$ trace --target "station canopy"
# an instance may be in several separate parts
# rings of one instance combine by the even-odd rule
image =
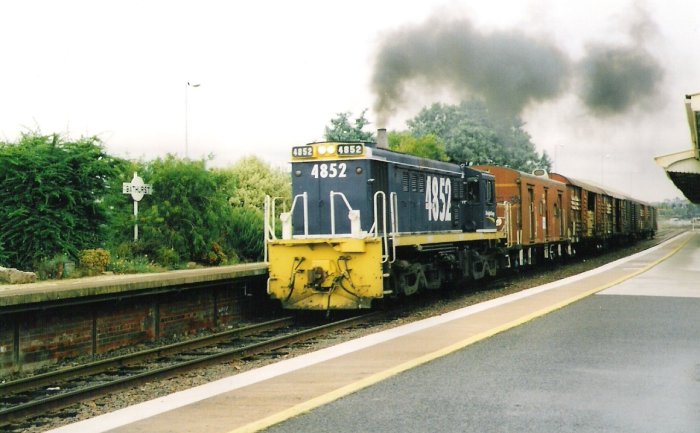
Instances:
[[[656,163],[664,169],[671,180],[692,203],[700,204],[700,149],[698,145],[698,131],[700,124],[700,93],[685,96],[685,104],[691,135],[691,140],[692,144],[690,149],[672,154],[661,156],[655,158]]]

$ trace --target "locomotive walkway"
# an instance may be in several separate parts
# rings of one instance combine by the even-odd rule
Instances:
[[[268,428],[269,432],[357,432],[491,431],[548,432],[577,431],[675,432],[697,431],[700,420],[700,289],[700,234],[686,233],[651,249],[584,274],[362,338],[68,426],[53,432],[246,432]]]

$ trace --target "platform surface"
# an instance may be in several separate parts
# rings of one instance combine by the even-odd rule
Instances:
[[[512,431],[555,432],[568,431],[681,432],[700,430],[700,298],[693,296],[700,271],[700,235],[687,233],[654,248],[581,275],[348,342],[55,430],[53,432],[240,432],[267,429],[271,432],[339,432]],[[681,287],[673,296],[668,288]]]
[[[21,306],[38,305],[45,303],[79,298],[115,295],[127,295],[138,291],[164,289],[169,287],[210,282],[248,277],[263,276],[267,274],[267,266],[264,262],[234,265],[154,273],[107,275],[73,279],[51,280],[25,284],[0,284],[0,308]]]

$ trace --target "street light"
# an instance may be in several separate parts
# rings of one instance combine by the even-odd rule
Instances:
[[[186,83],[185,100],[185,158],[188,159],[188,92],[190,87],[196,88],[201,86],[199,83],[195,84],[188,82]]]

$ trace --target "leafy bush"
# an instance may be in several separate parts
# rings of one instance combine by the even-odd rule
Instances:
[[[147,273],[152,272],[161,272],[166,270],[166,269],[148,260],[148,257],[143,256],[139,256],[130,259],[120,258],[113,259],[108,266],[106,270],[119,274]]]
[[[121,259],[129,259],[133,258],[136,254],[134,252],[134,246],[138,243],[128,242],[122,242],[117,245],[111,249],[114,259],[120,258]]]
[[[235,250],[244,261],[258,261],[263,259],[263,229],[264,221],[263,214],[260,210],[249,207],[238,207],[233,209],[233,228],[231,241]]]
[[[101,249],[89,249],[80,251],[79,256],[79,260],[80,266],[88,270],[88,273],[94,274],[104,272],[110,261],[110,254],[107,250]]]
[[[44,259],[37,262],[34,266],[37,275],[40,280],[57,279],[61,279],[69,274],[66,271],[66,265],[69,261],[68,257],[64,254],[57,254],[49,259]]]
[[[207,254],[206,259],[207,264],[215,266],[215,265],[219,265],[226,264],[228,260],[228,258],[226,254],[218,243],[214,242],[211,249]]]
[[[159,247],[156,252],[156,260],[159,264],[169,268],[175,268],[179,267],[181,260],[180,256],[177,251],[172,248],[166,247]]]

